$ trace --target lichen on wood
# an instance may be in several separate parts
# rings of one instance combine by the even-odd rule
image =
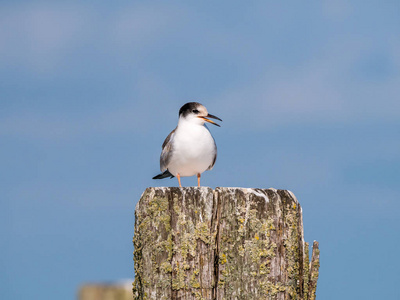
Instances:
[[[192,188],[148,188],[143,194],[136,208],[135,232],[134,241],[135,250],[134,255],[136,275],[134,285],[134,299],[299,299],[310,300],[314,299],[319,265],[319,250],[313,250],[313,257],[310,264],[308,256],[308,245],[304,241],[301,207],[294,195],[289,191],[272,189],[218,188],[214,191],[207,187]]]
[[[136,299],[176,299],[195,296],[207,299],[211,296],[213,281],[208,274],[214,269],[214,248],[215,234],[211,228],[213,211],[213,190],[209,188],[187,188],[183,190],[176,188],[148,188],[143,194],[135,212],[136,217],[134,242],[135,250],[134,255],[136,275],[134,285],[134,295]]]
[[[320,260],[320,256],[319,243],[315,240],[313,244],[312,256],[309,269],[310,271],[309,276],[308,297],[309,300],[315,300],[316,298],[316,294],[317,282],[319,275]]]

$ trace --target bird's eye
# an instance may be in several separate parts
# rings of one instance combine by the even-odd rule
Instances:
[[[196,109],[192,111],[193,113],[198,114],[200,112]]]

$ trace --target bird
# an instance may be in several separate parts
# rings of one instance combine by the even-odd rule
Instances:
[[[162,151],[160,157],[160,169],[162,173],[155,176],[153,179],[161,179],[169,177],[171,178],[175,177],[178,179],[179,187],[182,187],[181,182],[181,177],[187,177],[197,175],[198,188],[200,185],[200,181],[201,175],[204,171],[213,169],[217,156],[217,147],[214,139],[209,130],[205,124],[206,122],[220,127],[220,125],[210,119],[222,121],[221,119],[211,114],[209,114],[205,106],[197,102],[188,102],[181,107],[179,111],[179,118],[177,127],[168,135],[162,145]]]

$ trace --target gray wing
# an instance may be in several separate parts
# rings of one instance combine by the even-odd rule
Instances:
[[[210,166],[209,166],[207,170],[211,170],[214,166],[217,158],[217,148],[215,142],[215,141],[214,139],[215,152],[213,161]]]
[[[172,155],[172,141],[175,133],[176,127],[167,137],[163,143],[162,148],[162,152],[160,158],[160,169],[162,172],[166,170],[168,167],[169,162]]]

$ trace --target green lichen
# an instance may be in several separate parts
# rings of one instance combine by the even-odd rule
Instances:
[[[280,283],[274,283],[267,281],[265,281],[260,284],[260,288],[261,287],[263,293],[266,295],[271,296],[275,296],[280,292],[285,292],[287,289],[287,287]],[[297,298],[293,298],[291,299],[295,299]]]
[[[224,286],[226,282],[225,281],[224,279],[220,278],[218,282],[218,286],[222,287],[223,286]]]
[[[272,236],[271,235],[271,231],[275,231],[276,229],[274,225],[274,220],[271,218],[269,218],[263,222],[261,226],[261,232],[265,234],[268,237]]]
[[[182,268],[179,267],[179,263],[178,262],[174,269],[174,275],[172,279],[172,288],[173,290],[177,290],[184,289],[185,287],[185,279],[186,275]]]
[[[194,292],[192,292],[192,294],[195,298],[197,300],[205,300],[202,296],[200,292],[196,291]]]
[[[171,263],[166,261],[167,262],[163,262],[160,267],[161,270],[165,273],[170,273],[172,272],[172,268]]]
[[[180,251],[179,251],[182,257],[184,262],[188,259],[188,254],[189,254],[193,257],[195,256],[196,252],[196,240],[193,234],[186,232],[185,232],[180,236],[182,236],[180,240]]]
[[[189,282],[192,288],[199,289],[201,287],[199,281],[197,279],[198,273],[193,272],[193,273],[190,279],[190,282]]]
[[[310,275],[309,290],[309,299],[311,300],[315,300],[316,296],[316,292],[317,282],[319,275],[320,260],[319,259],[320,251],[317,247],[317,249],[313,250],[313,256],[312,258],[313,260],[310,267],[311,277]]]
[[[165,230],[168,232],[170,232],[171,228],[170,221],[170,215],[166,214],[164,214],[159,217],[159,219],[162,223],[163,221],[164,227],[165,225]]]
[[[135,296],[141,293],[143,299],[153,296],[156,290],[169,286],[169,290],[179,291],[178,295],[189,295],[200,300],[209,294],[202,292],[215,285],[224,290],[224,298],[230,299],[235,297],[239,299],[275,299],[279,293],[284,293],[288,299],[299,299],[300,285],[304,286],[304,300],[313,300],[312,296],[307,299],[308,280],[317,283],[319,260],[314,260],[310,266],[303,254],[302,245],[298,242],[301,237],[300,210],[298,203],[284,197],[269,197],[269,202],[256,196],[236,191],[230,202],[224,199],[219,226],[223,230],[212,232],[211,221],[202,219],[207,214],[197,203],[191,202],[191,198],[185,198],[189,194],[173,192],[163,196],[157,191],[151,195],[143,195],[148,201],[137,216],[134,241],[135,247],[134,255],[136,275],[134,285]],[[202,287],[199,274],[203,264],[209,265],[209,254],[203,256],[209,249],[214,249],[218,259],[218,281],[211,283],[211,287]],[[275,255],[285,255],[283,264],[288,277],[288,284],[280,283],[271,275],[272,261],[276,267]],[[278,247],[275,241],[283,241],[284,248]],[[251,294],[246,294],[246,290],[252,290]],[[158,299],[162,299],[161,295],[157,294]],[[145,252],[147,257],[142,257]],[[217,239],[219,244],[214,243]]]
[[[148,202],[147,207],[147,213],[153,216],[166,211],[168,210],[169,204],[167,197],[154,197]]]
[[[133,239],[134,247],[135,275],[134,288],[134,299],[148,299],[150,288],[170,288],[171,284],[171,276],[172,268],[170,264],[173,253],[171,227],[168,197],[162,194],[157,190],[150,189],[145,192],[140,200],[139,208],[135,213],[136,218],[135,225],[135,234]]]
[[[246,231],[245,230],[245,226],[242,224],[240,224],[238,231],[239,235],[243,237]]]
[[[267,236],[266,239],[261,241],[261,248],[259,252],[259,256],[263,258],[271,258],[276,256],[276,247],[277,249],[276,243],[272,242]]]
[[[227,262],[227,258],[226,255],[222,253],[219,257],[219,264],[223,265]]]
[[[203,241],[204,243],[209,244],[210,244],[210,230],[206,222],[199,222],[196,226],[195,231],[195,235],[196,239],[199,239]]]
[[[259,274],[262,275],[266,275],[270,273],[270,262],[272,261],[268,260],[265,262],[260,264],[259,270]]]
[[[220,237],[219,271],[218,286],[224,287],[224,295],[227,299],[239,297],[245,297],[242,299],[259,299],[262,292],[260,285],[266,277],[271,271],[271,264],[272,258],[276,256],[277,244],[271,240],[271,233],[275,231],[275,222],[272,216],[266,215],[260,215],[260,204],[265,205],[265,201],[251,196],[247,198],[240,195],[236,195],[231,198],[238,200],[230,205],[222,208],[223,231]],[[244,294],[252,285],[256,290],[255,294]],[[248,280],[244,281],[242,280],[248,276]],[[233,219],[231,215],[235,216]]]
[[[287,268],[287,272],[289,276],[288,281],[289,286],[288,291],[289,295],[293,298],[299,293],[299,286],[298,286],[300,278],[300,267],[299,263],[300,259],[299,242],[299,230],[298,226],[299,218],[299,212],[296,208],[298,207],[292,203],[287,203],[285,207],[285,223],[287,227],[288,235],[287,239],[285,239],[284,244],[286,250]]]
[[[167,251],[168,256],[167,260],[169,261],[173,258],[172,257],[174,250],[172,236],[172,234],[169,234],[166,241],[163,241],[162,244],[164,245],[165,249],[166,253]]]
[[[179,215],[181,214],[181,210],[178,204],[178,199],[176,196],[174,199],[173,208],[176,214],[177,213]]]
[[[254,264],[258,264],[260,261],[261,254],[260,256],[261,249],[259,248],[259,244],[257,241],[253,240],[246,240],[245,242],[245,246],[244,246],[246,254],[250,257],[251,260]]]
[[[309,275],[310,271],[309,266],[310,268],[309,261],[309,245],[306,241],[304,247],[305,251],[304,256],[304,268],[303,273],[304,291],[304,300],[308,300],[309,281]]]
[[[245,250],[243,246],[241,245],[239,245],[238,248],[238,253],[242,258],[245,254]]]
[[[204,244],[209,247],[213,244],[212,238],[216,236],[216,232],[211,232],[209,225],[212,220],[202,220],[206,214],[201,208],[198,211],[197,204],[186,200],[187,194],[184,194],[182,198],[174,195],[172,205],[174,217],[176,221],[171,233],[174,241],[173,255],[176,259],[176,263],[173,268],[172,285],[172,289],[176,290],[180,290],[184,289],[183,293],[194,293],[197,289],[201,288],[201,283],[198,278],[199,272],[198,267],[202,268],[204,263],[211,264],[207,261],[203,262],[203,258],[209,260],[207,255],[203,256],[199,256],[199,251],[212,251],[212,248],[208,248],[204,248]]]

